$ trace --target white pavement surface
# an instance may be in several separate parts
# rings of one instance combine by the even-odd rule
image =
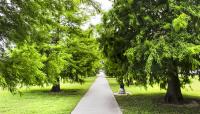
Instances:
[[[122,113],[116,100],[111,90],[107,80],[106,81],[105,75],[103,71],[101,71],[98,75],[97,79],[96,80],[93,84],[88,91],[81,100],[72,112],[71,114],[122,114]]]

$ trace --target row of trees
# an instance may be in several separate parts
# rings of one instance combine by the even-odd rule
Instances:
[[[180,0],[114,0],[113,7],[110,11],[104,14],[103,23],[97,27],[100,35],[99,42],[103,52],[107,59],[105,65],[108,75],[116,76],[122,88],[124,83],[147,86],[159,83],[162,88],[166,88],[167,92],[165,97],[165,101],[171,103],[179,103],[183,101],[181,91],[181,87],[190,82],[192,76],[191,71],[199,69],[200,63],[200,59],[199,55],[200,51],[200,27],[200,0],[190,0],[186,1]],[[99,67],[98,42],[93,37],[92,32],[93,28],[84,31],[79,27],[87,20],[90,15],[83,10],[88,10],[83,5],[91,6],[97,9],[99,6],[91,0],[2,0],[0,2],[0,86],[14,92],[18,87],[36,85],[53,84],[52,91],[60,91],[60,82],[63,80],[74,81],[82,83],[84,76],[89,76],[94,74]]]
[[[108,75],[116,76],[122,86],[124,82],[128,84],[142,85],[147,87],[147,85],[154,85],[155,83],[159,83],[161,88],[166,88],[167,90],[165,97],[165,101],[169,103],[179,103],[183,101],[183,97],[180,88],[191,81],[189,80],[195,76],[190,72],[200,68],[200,22],[200,0],[114,0],[113,7],[109,12],[104,14],[103,23],[98,28],[101,36],[99,40],[104,54],[107,58],[106,67]]]
[[[86,5],[94,7],[98,7],[97,4],[89,0],[20,0],[0,0],[0,43],[1,47],[0,70],[0,87],[7,88],[12,92],[16,91],[18,87],[25,86],[39,85],[42,86],[45,84],[53,84],[52,91],[60,91],[60,83],[62,80],[73,81],[82,83],[84,77],[94,75],[99,66],[98,44],[95,38],[93,38],[92,29],[84,31],[80,28],[90,15],[84,12],[84,8],[79,7],[82,5]]]

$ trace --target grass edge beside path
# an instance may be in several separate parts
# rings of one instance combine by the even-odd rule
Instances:
[[[84,84],[70,83],[62,84],[61,87],[62,91],[58,93],[54,93],[50,92],[51,86],[43,88],[39,87],[36,87],[24,88],[21,90],[23,94],[20,98],[20,94],[13,95],[9,92],[4,90],[0,90],[0,114],[70,114],[81,99],[90,87],[94,81],[95,81],[96,77],[89,77],[85,79],[85,83]]]
[[[130,92],[130,95],[126,95],[118,96],[115,95],[115,97],[120,107],[123,112],[123,114],[200,114],[200,82],[196,80],[194,80],[194,81],[191,85],[192,89],[188,87],[187,87],[181,90],[185,99],[191,101],[191,103],[183,105],[177,105],[169,104],[165,104],[164,101],[165,90],[162,90],[158,87],[160,86],[149,87],[147,90],[143,87],[130,86],[128,87],[126,86],[125,88],[127,92]],[[111,88],[114,93],[119,91],[119,86],[117,82],[114,78],[107,78],[108,81]]]

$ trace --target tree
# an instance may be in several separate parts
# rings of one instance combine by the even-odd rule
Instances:
[[[88,37],[89,32],[85,32],[79,28],[87,19],[89,15],[85,15],[81,9],[79,9],[80,4],[92,5],[95,7],[99,7],[95,3],[90,0],[46,0],[42,1],[34,0],[28,0],[24,1],[18,0],[2,0],[0,3],[0,33],[1,43],[4,43],[1,48],[2,48],[0,63],[0,86],[4,88],[8,88],[13,93],[20,85],[24,86],[34,85],[53,84],[52,91],[60,91],[60,79],[70,79],[76,82],[75,78],[70,78],[77,75],[71,75],[70,72],[66,73],[66,71],[70,71],[69,65],[72,64],[77,68],[82,69],[86,69],[82,72],[81,77],[87,73],[91,73],[96,66],[92,63],[96,63],[99,60],[97,52],[98,50],[98,44],[94,38]],[[76,46],[80,47],[77,53],[72,51]],[[83,48],[85,52],[82,58],[79,54],[82,50]],[[81,39],[73,45],[71,45],[71,42]],[[80,61],[74,65],[73,61]],[[80,57],[75,59],[77,55]],[[80,78],[79,75],[76,79]],[[81,67],[79,63],[82,63]]]
[[[98,45],[93,38],[89,37],[87,39],[88,34],[79,28],[88,17],[88,15],[85,15],[81,9],[79,9],[79,6],[80,2],[76,1],[69,1],[65,2],[60,0],[57,4],[58,6],[58,10],[53,13],[55,13],[54,18],[55,26],[53,26],[51,43],[47,45],[46,51],[41,48],[43,52],[45,52],[45,53],[49,59],[46,62],[45,73],[46,71],[47,76],[50,76],[49,80],[53,85],[51,91],[55,92],[59,92],[60,90],[60,82],[61,78],[64,79],[70,79],[76,82],[83,82],[83,79],[79,77],[85,76],[83,75],[90,72],[88,71],[93,69],[92,65],[88,66],[94,61],[98,61],[96,56],[99,54],[95,53],[96,54],[89,53],[85,51],[88,51],[88,47],[90,47],[90,51],[94,53],[97,49],[90,46],[96,45],[97,47]],[[92,59],[88,65],[84,62],[88,59],[84,57],[87,57],[91,59]],[[84,55],[81,55],[82,52],[86,52]],[[72,45],[70,44],[73,42],[77,42]],[[87,68],[89,70],[83,70]],[[81,65],[86,65],[84,66],[79,66]],[[81,40],[78,42],[76,41]],[[76,48],[76,50],[73,49]],[[74,52],[71,51],[73,50]]]
[[[38,45],[42,45],[45,42],[50,42],[49,34],[50,30],[50,25],[54,23],[50,19],[51,15],[50,14],[54,11],[50,10],[49,12],[47,7],[41,7],[47,5],[47,2],[43,1],[34,1],[26,0],[28,1],[14,0],[2,0],[0,3],[0,30],[1,44],[3,44],[3,49],[1,53],[2,54],[0,62],[1,64],[1,73],[0,77],[1,77],[0,85],[4,88],[8,88],[13,93],[19,85],[42,85],[46,79],[46,74],[40,70],[44,67],[43,63],[45,59],[40,59],[46,56],[41,55],[38,49]]]
[[[187,83],[189,83],[191,78],[195,76],[189,72],[199,69],[200,63],[199,65],[200,59],[199,55],[200,53],[199,45],[200,47],[200,30],[199,26],[200,22],[199,20],[200,16],[200,8],[199,6],[200,2],[197,0],[190,1],[170,0],[115,0],[112,10],[105,14],[103,19],[104,21],[102,25],[101,39],[100,40],[103,51],[105,55],[110,61],[119,65],[119,69],[123,69],[123,80],[129,83],[144,85],[144,86],[151,85],[159,83],[162,89],[167,87],[167,92],[165,96],[165,101],[169,103],[180,103],[184,100],[181,92],[181,88]]]
[[[1,59],[1,68],[1,79],[2,79],[4,83],[0,83],[1,86],[5,88],[6,86],[11,92],[15,92],[15,87],[20,86],[24,86],[24,85],[28,86],[39,85],[43,85],[45,78],[46,80],[46,75],[41,70],[44,66],[43,62],[45,59],[45,57],[42,57],[40,53],[34,48],[37,46],[33,45],[30,46],[26,44],[22,45],[24,46],[20,46],[11,51],[13,52],[8,54],[7,55],[5,58]]]
[[[100,64],[99,59],[100,61],[98,45],[97,40],[91,37],[84,37],[78,38],[80,37],[74,37],[73,41],[69,39],[68,42],[67,48],[66,48],[71,55],[71,57],[69,60],[69,64],[67,64],[65,69],[62,74],[62,76],[65,80],[67,76],[68,81],[69,80],[78,82],[83,83],[84,81],[84,77],[90,76],[94,76],[97,72],[100,66],[98,65]]]

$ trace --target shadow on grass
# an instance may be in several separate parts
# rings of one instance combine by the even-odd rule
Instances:
[[[77,96],[81,95],[85,93],[85,89],[63,89],[59,92],[51,92],[50,89],[46,89],[40,88],[42,89],[37,89],[23,90],[22,93],[22,98],[25,94],[25,96],[28,94],[37,95],[42,96],[40,95],[44,96],[48,96],[46,97],[51,96],[57,96],[61,97],[64,96],[62,97],[69,96]]]
[[[187,100],[187,104],[182,105],[178,105],[168,104],[164,103],[164,94],[163,94],[157,93],[159,94],[142,94],[123,96],[116,96],[116,98],[123,112],[123,114],[200,114],[200,97],[184,96],[185,100],[186,102]]]

